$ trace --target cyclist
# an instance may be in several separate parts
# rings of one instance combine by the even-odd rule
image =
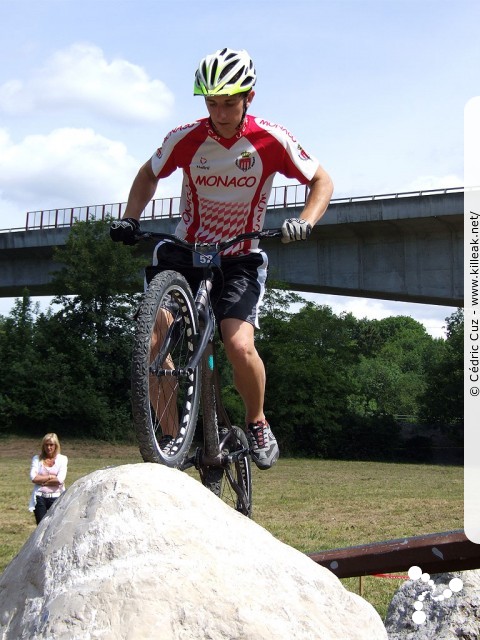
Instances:
[[[180,209],[181,217],[175,234],[188,242],[213,242],[225,240],[241,233],[261,230],[275,173],[309,185],[309,195],[300,217],[286,219],[282,227],[282,242],[306,240],[315,224],[327,209],[333,190],[331,179],[315,158],[309,155],[287,129],[265,119],[247,114],[255,94],[256,71],[247,51],[224,48],[202,59],[195,74],[194,95],[204,97],[208,116],[170,131],[157,151],[140,169],[132,185],[123,219],[112,223],[110,233],[113,240],[133,245],[141,214],[154,195],[159,180],[168,176],[176,169],[184,170]],[[245,405],[246,430],[253,460],[261,470],[270,468],[279,457],[278,445],[264,414],[265,367],[254,345],[254,331],[258,324],[258,311],[263,297],[268,265],[267,255],[258,247],[258,241],[246,241],[225,251],[222,260],[223,278],[216,279],[212,296],[220,333],[233,372],[235,385]],[[200,278],[197,270],[191,268],[191,254],[167,242],[161,242],[154,250],[153,267],[157,270],[173,268],[183,273],[195,292]]]

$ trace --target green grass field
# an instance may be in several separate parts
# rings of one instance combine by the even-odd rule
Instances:
[[[254,520],[282,541],[305,553],[398,538],[446,531],[463,528],[463,467],[296,459],[280,459],[276,466],[267,472],[254,471]],[[0,572],[11,561],[35,528],[33,515],[27,510],[31,487],[29,476],[30,460],[39,447],[39,440],[9,437],[0,440]],[[62,440],[62,450],[69,458],[67,487],[80,477],[103,467],[142,462],[136,446]],[[366,577],[363,581],[363,597],[374,605],[382,617],[401,580]],[[359,578],[342,579],[347,589],[359,593]]]

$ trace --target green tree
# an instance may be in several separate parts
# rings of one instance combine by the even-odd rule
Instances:
[[[339,419],[344,410],[346,393],[349,385],[349,365],[355,357],[349,329],[345,320],[336,316],[329,307],[306,303],[300,310],[292,314],[268,315],[262,318],[262,330],[258,345],[267,369],[267,390],[266,401],[267,415],[271,421],[280,444],[284,451],[322,457],[327,455],[332,441],[340,428]]]
[[[462,309],[457,309],[452,315],[446,318],[447,328],[447,336],[445,344],[438,357],[432,361],[428,374],[428,381],[421,399],[421,417],[425,422],[442,425],[453,425],[459,441],[463,430],[464,408],[463,404],[464,384],[464,317]]]
[[[23,430],[27,429],[31,423],[31,409],[35,404],[37,397],[35,385],[35,373],[37,361],[34,345],[34,334],[36,317],[39,313],[38,306],[32,303],[28,290],[24,290],[22,298],[16,299],[9,317],[2,319],[0,335],[0,367],[2,382],[0,393],[0,422],[2,430],[9,432],[15,429]]]
[[[373,412],[392,415],[398,414],[416,416],[419,410],[419,400],[425,390],[427,382],[427,371],[435,349],[435,341],[426,331],[425,327],[420,323],[407,316],[398,316],[372,321],[361,321],[355,333],[359,345],[360,357],[355,374],[357,382],[356,391],[349,400],[351,406],[356,412],[366,415]]]
[[[131,347],[134,327],[133,314],[142,284],[141,268],[145,261],[136,257],[134,248],[112,243],[108,234],[109,221],[89,221],[75,223],[64,248],[57,250],[54,258],[65,266],[53,277],[58,294],[53,302],[61,307],[42,327],[42,348],[47,351],[53,349],[63,364],[59,369],[66,374],[62,384],[70,397],[61,396],[69,407],[68,428],[71,432],[109,439],[123,437],[130,428],[129,388]]]
[[[33,307],[27,291],[15,304],[10,316],[2,321],[0,329],[0,364],[2,375],[2,389],[0,397],[0,417],[4,430],[37,433],[54,430],[66,435],[87,436],[108,439],[124,438],[130,431],[130,363],[134,321],[133,316],[142,283],[141,267],[145,261],[135,256],[135,248],[112,243],[108,234],[108,222],[89,221],[75,223],[64,248],[56,251],[55,260],[64,266],[54,275],[54,284],[58,293],[49,311],[43,314]]]

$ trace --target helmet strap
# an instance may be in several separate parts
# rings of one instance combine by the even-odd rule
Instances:
[[[244,123],[244,122],[248,107],[247,106],[247,101],[249,93],[244,97],[243,104],[243,110],[242,117],[236,129],[239,130],[241,129]]]

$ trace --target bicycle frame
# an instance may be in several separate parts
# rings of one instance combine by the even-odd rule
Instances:
[[[219,436],[219,427],[221,426],[227,430],[231,429],[231,423],[222,401],[220,388],[220,378],[216,364],[216,352],[214,340],[216,324],[209,298],[213,282],[213,270],[211,266],[203,266],[203,278],[199,286],[195,300],[202,330],[201,339],[196,347],[188,364],[188,369],[194,370],[201,358],[202,362],[202,373],[201,398],[203,417],[204,450],[196,454],[195,461],[195,466],[200,469],[202,467],[223,467],[228,462],[232,462],[231,455],[223,456],[221,452],[222,447]],[[241,454],[246,455],[248,450],[234,453],[237,457]],[[187,460],[185,464],[191,467],[191,460]],[[210,393],[213,388],[214,394]]]
[[[202,361],[201,399],[204,427],[204,450],[198,450],[193,457],[186,459],[182,466],[183,470],[194,466],[201,472],[208,467],[219,468],[226,467],[230,463],[249,454],[248,448],[236,450],[233,454],[222,454],[222,442],[219,433],[219,426],[225,429],[225,443],[232,426],[222,402],[220,387],[220,379],[216,365],[216,357],[214,339],[216,324],[210,298],[214,275],[212,265],[219,265],[218,258],[221,251],[234,244],[243,240],[278,237],[281,233],[281,229],[268,229],[261,232],[245,233],[231,240],[214,245],[201,243],[187,246],[200,257],[196,266],[203,269],[203,276],[195,296],[195,304],[198,314],[201,328],[200,339],[193,351],[186,366],[180,370],[164,371],[164,375],[189,376]],[[169,234],[147,232],[138,234],[138,238],[150,238],[155,237],[172,241],[180,246],[188,244]],[[232,477],[231,483],[241,500],[242,498],[241,489],[234,487],[235,483]],[[161,363],[167,354],[162,352],[155,360]]]

